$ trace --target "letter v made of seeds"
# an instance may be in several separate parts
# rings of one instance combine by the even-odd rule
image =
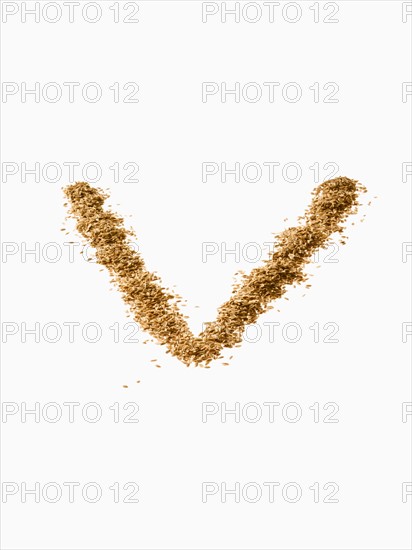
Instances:
[[[276,248],[274,253],[258,267],[243,277],[242,282],[235,286],[228,301],[218,308],[217,318],[214,322],[206,323],[206,327],[197,337],[192,334],[183,315],[178,308],[178,296],[171,291],[161,286],[160,278],[147,270],[141,255],[130,247],[131,238],[136,233],[125,229],[123,219],[114,213],[103,209],[104,201],[109,197],[101,189],[91,187],[87,182],[78,182],[65,188],[64,192],[70,202],[70,215],[76,219],[76,230],[96,249],[96,261],[107,268],[138,324],[161,344],[167,346],[169,352],[187,365],[194,364],[208,367],[211,361],[220,358],[222,349],[239,345],[246,325],[256,322],[260,314],[271,309],[270,303],[284,295],[287,285],[305,282],[307,278],[303,271],[317,249],[326,247],[332,234],[344,232],[342,224],[348,216],[357,212],[359,195],[367,189],[357,181],[343,176],[320,184],[312,193],[312,201],[296,227],[288,228],[275,237]],[[341,242],[346,243],[344,235]]]

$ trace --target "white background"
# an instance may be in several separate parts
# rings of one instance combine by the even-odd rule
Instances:
[[[2,418],[2,482],[34,487],[34,483],[97,482],[103,490],[100,502],[87,503],[79,492],[70,504],[66,493],[54,504],[30,496],[22,503],[20,490],[2,505],[1,545],[5,549],[375,549],[411,549],[410,501],[402,503],[402,484],[410,482],[410,416],[402,423],[402,403],[410,402],[409,342],[402,343],[402,323],[410,322],[408,280],[411,256],[402,261],[402,243],[409,241],[410,176],[402,182],[402,163],[410,162],[410,95],[402,102],[402,83],[410,80],[410,21],[402,23],[402,2],[338,2],[337,24],[322,21],[330,9],[320,2],[320,23],[314,23],[313,2],[300,2],[301,19],[293,24],[282,18],[282,2],[271,24],[266,10],[257,23],[221,21],[220,12],[203,23],[201,1],[138,2],[137,24],[125,24],[121,19],[133,9],[120,5],[120,23],[113,23],[112,2],[101,2],[102,18],[91,25],[77,11],[72,24],[66,14],[56,23],[13,15],[2,26],[2,81],[18,83],[20,92],[3,99],[2,163],[34,163],[97,162],[104,172],[98,185],[109,189],[113,206],[137,231],[139,248],[148,265],[187,299],[191,327],[199,333],[202,321],[214,320],[217,307],[229,297],[235,271],[261,265],[231,255],[221,258],[221,247],[269,242],[273,233],[293,225],[306,208],[315,185],[312,164],[330,162],[339,165],[339,174],[360,180],[369,190],[359,214],[347,223],[348,244],[337,252],[334,263],[325,262],[325,251],[310,268],[312,289],[295,288],[259,321],[260,338],[253,342],[255,331],[239,349],[225,351],[231,365],[216,361],[210,369],[187,368],[138,331],[138,343],[125,343],[127,315],[119,293],[111,289],[108,275],[76,252],[72,263],[65,242],[81,240],[65,217],[61,187],[70,182],[64,175],[55,184],[18,173],[2,180],[2,242],[14,244],[15,254],[3,255],[2,323],[17,323],[18,331],[3,344],[2,401],[16,403],[20,412]],[[264,175],[259,182],[221,182],[219,174],[202,183],[202,162],[228,163],[297,162],[303,175],[295,184],[284,180],[280,169],[272,183]],[[87,103],[77,88],[74,102],[69,104],[67,90],[57,103],[20,98],[21,83],[71,82],[98,82],[104,92],[100,102]],[[280,82],[274,101],[221,101],[219,93],[202,103],[202,82],[233,82]],[[90,424],[78,413],[71,424],[66,411],[59,422],[20,420],[23,403],[32,409],[35,403],[81,403],[97,402],[104,413],[100,421]],[[272,503],[266,491],[259,502],[235,501],[233,494],[222,504],[220,492],[202,503],[202,483],[259,483],[280,482]],[[72,344],[65,331],[56,344],[30,335],[22,342],[22,322],[31,328],[48,323],[98,323],[103,333],[99,342],[89,344],[78,331]],[[234,404],[259,403],[264,414],[259,422],[220,420],[219,413],[202,422],[203,402]],[[112,83],[138,82],[138,103],[113,102]],[[114,482],[139,484],[138,503],[113,503]],[[138,183],[113,182],[113,162],[139,164]],[[40,255],[20,255],[25,246],[32,248],[58,242],[63,257],[54,263]],[[302,99],[294,104],[281,97],[282,85],[296,81],[302,88]],[[283,485],[298,482],[303,496],[294,504],[281,497]],[[339,84],[338,103],[324,103],[322,86],[329,81]],[[303,411],[297,423],[283,419],[282,407],[296,401]],[[124,423],[122,406],[130,401],[139,405],[138,423]],[[338,423],[324,423],[322,406],[330,401],[339,405]],[[281,336],[286,323],[298,323],[303,335],[295,344]],[[327,481],[339,484],[338,503],[323,503]],[[323,343],[327,321],[339,325],[338,343]],[[203,242],[218,242],[219,253],[202,261]],[[271,424],[263,402],[279,402]],[[315,504],[311,487],[317,481],[321,488],[321,502]],[[113,423],[112,403],[120,403],[121,422]],[[314,103],[313,82],[321,83],[321,101]],[[320,403],[321,421],[316,423],[310,406]],[[280,323],[271,342],[266,322]],[[321,341],[315,344],[312,325],[319,322]],[[121,342],[114,342],[113,323],[119,323]]]

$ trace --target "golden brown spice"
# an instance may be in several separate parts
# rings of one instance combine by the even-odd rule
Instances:
[[[307,278],[303,271],[315,251],[328,245],[331,234],[343,232],[342,224],[349,215],[357,212],[359,194],[367,189],[357,181],[343,176],[320,184],[312,193],[312,203],[300,220],[300,225],[287,229],[275,237],[276,250],[261,266],[254,269],[235,287],[229,300],[219,307],[217,320],[206,324],[205,330],[196,338],[191,332],[184,317],[178,307],[179,296],[161,286],[160,278],[147,270],[141,255],[129,246],[134,232],[125,229],[123,219],[117,215],[103,209],[103,203],[109,197],[101,189],[91,187],[87,182],[78,182],[65,188],[65,193],[71,203],[70,213],[77,221],[77,231],[96,249],[96,261],[106,267],[120,290],[137,323],[160,343],[167,346],[170,353],[187,365],[194,364],[207,366],[213,359],[218,359],[223,348],[232,347],[240,343],[246,325],[255,323],[260,314],[270,309],[270,303],[279,298],[286,292],[287,285],[304,282]]]

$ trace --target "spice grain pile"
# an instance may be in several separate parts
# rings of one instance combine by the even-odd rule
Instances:
[[[320,184],[313,192],[311,204],[299,221],[299,225],[285,230],[275,237],[276,250],[260,267],[255,268],[236,285],[229,300],[219,307],[216,320],[206,324],[205,330],[195,337],[190,330],[184,316],[178,308],[179,296],[162,286],[158,276],[148,271],[140,254],[130,247],[131,237],[135,237],[135,232],[125,229],[123,219],[115,213],[103,209],[104,201],[109,197],[101,189],[91,187],[87,182],[78,182],[65,188],[64,191],[71,204],[70,213],[77,221],[76,228],[96,251],[96,261],[107,268],[138,324],[161,344],[166,345],[170,353],[187,365],[192,364],[206,366],[213,360],[221,358],[222,349],[240,344],[246,325],[254,323],[260,315],[271,308],[270,304],[285,293],[288,285],[305,282],[308,276],[303,271],[315,251],[328,245],[332,234],[343,232],[343,224],[349,215],[357,212],[359,195],[367,189],[357,181],[343,176]]]

